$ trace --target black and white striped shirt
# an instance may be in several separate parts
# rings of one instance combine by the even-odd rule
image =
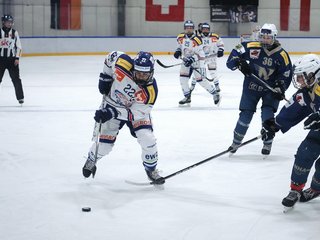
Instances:
[[[0,57],[9,57],[20,58],[22,49],[20,39],[17,31],[16,30],[11,28],[9,31],[6,31],[2,28],[1,27],[0,34]]]

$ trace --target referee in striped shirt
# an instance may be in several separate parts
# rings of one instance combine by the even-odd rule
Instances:
[[[19,36],[17,31],[12,28],[13,24],[13,17],[10,15],[4,15],[2,18],[2,27],[0,33],[0,82],[1,84],[5,70],[8,69],[9,74],[12,80],[15,90],[16,98],[20,104],[24,104],[24,96],[22,84],[20,77],[19,70],[19,58],[21,54],[21,44]]]

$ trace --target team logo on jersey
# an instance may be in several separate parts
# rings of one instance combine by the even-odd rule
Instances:
[[[1,46],[9,46],[10,45],[9,41],[5,40],[2,40],[1,42]]]
[[[298,105],[305,106],[306,106],[306,104],[304,100],[303,93],[298,93],[297,95],[296,93],[295,99],[296,97],[296,101],[300,104]]]
[[[253,59],[258,59],[261,51],[261,49],[250,49],[250,58]]]
[[[147,98],[147,97],[146,93],[142,90],[140,90],[136,92],[135,95],[136,102],[143,103],[145,103]]]
[[[128,99],[124,94],[117,90],[116,89],[114,93],[115,95],[117,104],[118,104],[127,108],[131,107],[132,103],[131,99]]]

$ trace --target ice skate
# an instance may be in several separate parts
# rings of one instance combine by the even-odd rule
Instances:
[[[213,95],[213,97],[215,105],[219,106],[220,104],[221,99],[220,94],[216,91]]]
[[[297,201],[299,201],[300,197],[301,197],[301,193],[300,191],[292,190],[291,190],[287,196],[282,200],[282,204],[285,208],[284,207],[284,212],[286,212],[292,209]]]
[[[265,158],[269,155],[270,155],[272,144],[273,143],[269,144],[264,144],[262,150],[261,149],[261,154],[265,156],[263,157]]]
[[[240,144],[232,143],[232,144],[228,149],[229,153],[229,157],[230,157],[235,153],[236,153],[237,150]]]
[[[151,181],[156,185],[161,185],[165,183],[165,179],[161,176],[159,174],[158,170],[156,169],[152,171],[145,170],[148,177],[150,181]]]
[[[319,195],[320,197],[320,191],[315,191],[310,188],[303,190],[301,194],[300,201],[301,202],[307,202],[318,197]]]
[[[18,101],[20,105],[21,103],[21,107],[24,102],[24,99],[19,99]]]
[[[97,163],[89,157],[88,158],[85,164],[82,169],[83,176],[86,178],[90,177],[91,174],[93,178],[94,178],[96,171],[97,168],[95,164]]]
[[[190,106],[191,100],[191,95],[187,95],[189,96],[185,96],[180,102],[179,100],[179,105],[182,106]]]

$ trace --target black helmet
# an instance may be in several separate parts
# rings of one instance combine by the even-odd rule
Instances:
[[[10,21],[13,22],[13,17],[10,15],[4,15],[2,18],[2,22]]]

